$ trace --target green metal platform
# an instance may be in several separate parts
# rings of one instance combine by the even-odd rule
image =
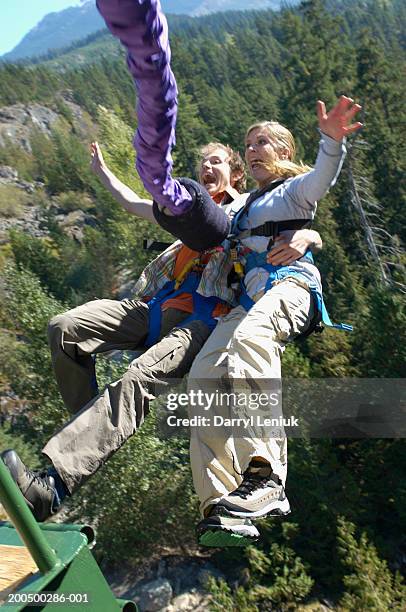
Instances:
[[[11,586],[0,591],[0,608],[6,612],[50,610],[100,612],[137,611],[137,606],[133,602],[116,599],[95,560],[90,550],[95,538],[93,530],[87,526],[50,523],[40,524],[36,522],[6,467],[0,458],[0,500],[12,522],[0,522],[0,568],[6,568],[6,554],[16,557],[17,568],[22,567],[22,559],[25,555],[30,563],[28,551],[36,565],[32,564],[31,570],[16,583],[18,576],[10,575],[6,576]],[[32,601],[28,602],[29,594]],[[15,564],[10,565],[15,568]]]

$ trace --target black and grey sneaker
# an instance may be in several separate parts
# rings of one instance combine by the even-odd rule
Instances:
[[[15,451],[11,450],[6,450],[0,455],[3,461],[9,470],[13,479],[21,491],[27,504],[32,512],[37,521],[44,521],[55,512],[53,508],[54,503],[57,496],[54,478],[48,475],[44,472],[40,473],[29,470],[21,460]]]
[[[268,515],[277,516],[284,516],[290,513],[290,505],[279,477],[274,474],[270,465],[254,460],[252,460],[243,475],[243,481],[236,490],[221,499],[219,503],[233,516],[244,518],[257,518],[264,517]]]
[[[260,536],[259,532],[249,519],[234,518],[227,510],[216,504],[213,508],[208,516],[198,523],[197,528],[198,541],[201,545],[209,547],[242,547],[251,544],[257,540]]]

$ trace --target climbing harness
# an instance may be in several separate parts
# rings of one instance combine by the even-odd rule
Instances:
[[[336,324],[332,322],[326,308],[322,294],[315,284],[311,284],[304,275],[288,266],[276,266],[267,262],[268,252],[277,237],[283,231],[311,228],[312,219],[295,219],[279,221],[268,221],[257,227],[244,230],[240,228],[241,221],[248,213],[252,203],[261,196],[279,187],[285,181],[281,179],[272,182],[264,188],[252,192],[242,209],[238,211],[234,219],[233,226],[236,231],[229,235],[229,254],[233,264],[234,278],[237,278],[241,289],[239,303],[248,311],[255,303],[247,292],[244,280],[245,275],[254,268],[261,268],[266,270],[269,274],[264,290],[264,294],[272,287],[274,283],[288,277],[302,281],[309,287],[313,301],[315,314],[307,331],[300,335],[301,338],[307,337],[310,333],[323,331],[324,326],[346,331],[352,331],[353,327],[345,323]],[[259,253],[242,245],[242,239],[253,236],[269,237],[267,250]],[[313,254],[308,250],[298,261],[305,261],[314,264]]]
[[[150,347],[158,341],[160,335],[162,318],[162,305],[166,300],[175,298],[181,294],[186,293],[191,295],[193,300],[193,312],[176,327],[181,327],[195,320],[203,321],[210,329],[214,329],[217,320],[213,315],[215,308],[220,304],[227,306],[225,301],[215,296],[205,297],[197,292],[203,271],[207,263],[202,260],[223,249],[221,247],[217,247],[202,253],[188,261],[178,275],[173,279],[167,282],[154,297],[147,302],[149,309],[149,329],[147,337],[144,343],[145,347]]]

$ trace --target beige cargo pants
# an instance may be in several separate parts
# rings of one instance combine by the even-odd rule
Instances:
[[[273,391],[277,382],[280,392],[281,357],[288,341],[307,329],[313,317],[313,302],[309,289],[296,280],[289,278],[272,287],[248,312],[240,305],[221,319],[195,360],[189,376],[189,393],[202,391],[220,398],[219,391],[235,391],[238,396],[242,393],[249,396],[252,391],[268,393],[271,381]],[[269,461],[275,473],[285,482],[287,471],[287,443],[282,426],[270,437],[268,428],[263,436],[257,429],[249,430],[227,426],[212,427],[213,419],[211,425],[191,428],[191,464],[195,488],[201,503],[201,512],[237,487],[242,481],[241,475],[247,467],[252,457],[261,457]],[[212,419],[216,416],[233,419],[241,414],[241,409],[224,401],[216,401],[206,410],[200,405],[189,406],[189,417],[205,414]],[[281,416],[281,401],[268,407],[270,417]]]
[[[183,328],[173,328],[188,317],[188,313],[173,308],[163,312],[160,340],[132,363],[121,379],[110,384],[99,395],[97,389],[93,355],[114,350],[133,350],[142,347],[148,332],[149,308],[144,302],[132,300],[119,301],[103,299],[89,302],[55,317],[49,322],[48,335],[55,375],[63,399],[69,411],[74,415],[66,425],[52,437],[43,449],[43,453],[49,457],[71,493],[106,462],[142,424],[149,411],[149,401],[167,389],[166,379],[180,379],[188,372],[195,357],[199,352],[210,333],[208,326],[200,321],[188,322]]]

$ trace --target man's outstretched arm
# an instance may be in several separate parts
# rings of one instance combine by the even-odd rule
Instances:
[[[104,160],[99,144],[96,142],[91,142],[91,169],[97,175],[101,182],[119,204],[129,213],[152,222],[157,223],[153,215],[153,204],[151,200],[142,198],[126,185],[109,169]]]

